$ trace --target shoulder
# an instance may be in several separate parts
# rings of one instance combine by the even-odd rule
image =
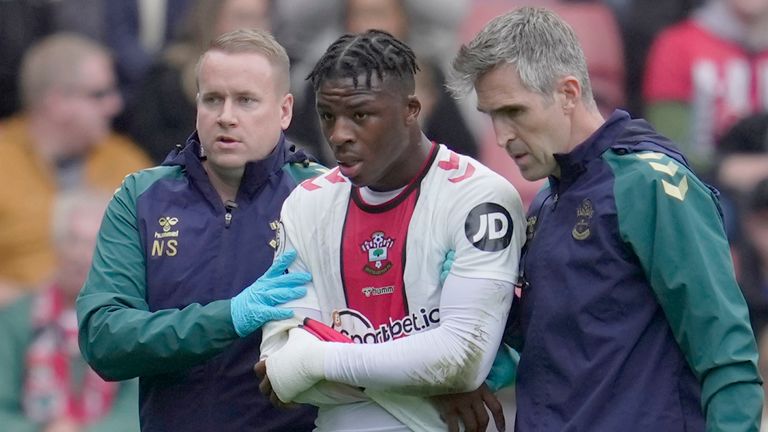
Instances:
[[[662,180],[685,177],[693,175],[689,168],[679,162],[663,152],[650,150],[633,152],[615,151],[610,149],[603,154],[603,160],[610,166],[616,181],[633,181],[643,184],[657,183]]]
[[[668,46],[669,45],[686,45],[690,44],[692,38],[698,39],[704,34],[703,31],[695,21],[689,19],[670,26],[660,32],[654,42],[654,45]]]
[[[281,169],[286,173],[298,184],[299,184],[306,180],[328,173],[329,169],[322,165],[315,162],[294,162],[286,163]]]
[[[291,193],[286,201],[286,206],[297,206],[304,207],[313,206],[319,203],[328,203],[336,198],[333,197],[348,196],[351,186],[351,184],[348,179],[341,175],[338,168],[320,170],[318,167],[319,174],[301,181],[298,185]]]
[[[154,185],[163,180],[180,180],[185,179],[185,173],[182,167],[177,165],[171,166],[158,166],[144,169],[131,173],[125,177],[120,188],[116,192],[124,191],[136,197],[141,195]]]
[[[441,145],[439,152],[431,170],[429,186],[443,194],[451,197],[451,201],[459,201],[459,197],[473,201],[479,198],[486,199],[490,197],[496,197],[520,201],[519,194],[513,185],[506,179],[481,163],[474,158],[454,152]]]
[[[3,160],[8,157],[13,157],[17,158],[24,154],[24,149],[28,147],[29,135],[27,132],[27,122],[22,116],[16,116],[0,122],[0,154]]]
[[[114,163],[118,162],[125,165],[136,165],[137,169],[147,167],[152,165],[151,161],[144,151],[133,141],[127,137],[116,133],[111,133],[104,141],[94,152],[93,159],[97,160],[106,159]]]
[[[665,153],[654,151],[644,151],[622,154],[608,150],[604,155],[604,159],[611,168],[614,176],[614,195],[618,207],[629,208],[636,208],[640,206],[647,206],[649,202],[670,204],[677,203],[676,208],[683,208],[703,203],[711,204],[716,198],[712,189],[704,183],[687,167]]]

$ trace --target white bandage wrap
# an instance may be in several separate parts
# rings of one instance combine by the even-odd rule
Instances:
[[[267,373],[274,391],[283,402],[291,402],[299,394],[310,388],[323,378],[324,362],[324,350],[329,343],[322,342],[302,328],[295,327],[289,331],[288,342],[279,350],[266,358]]]

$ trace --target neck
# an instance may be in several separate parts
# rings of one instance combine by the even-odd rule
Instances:
[[[605,122],[605,120],[596,108],[592,109],[583,106],[573,113],[571,135],[569,142],[568,153],[585,141],[601,127]]]
[[[383,192],[399,189],[407,185],[418,175],[429,155],[432,144],[418,128],[408,139],[414,143],[393,166],[390,173],[381,185],[368,185],[371,190]]]
[[[207,173],[212,185],[219,195],[223,202],[236,200],[237,192],[244,174],[245,167],[234,169],[226,169],[219,167],[213,167],[208,161],[204,161],[203,165]]]

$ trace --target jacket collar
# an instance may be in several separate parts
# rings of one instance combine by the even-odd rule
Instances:
[[[586,169],[586,165],[591,161],[598,158],[609,148],[615,143],[616,139],[630,120],[630,116],[627,112],[620,110],[615,110],[605,123],[583,142],[575,147],[571,152],[554,154],[554,158],[560,167],[561,175],[559,179],[552,176],[549,179],[551,184],[555,185],[559,184],[566,185],[573,183]]]
[[[287,142],[285,135],[281,133],[280,139],[272,152],[262,160],[247,162],[238,192],[238,197],[251,197],[266,183],[276,177],[286,163],[306,161],[308,157],[300,150],[296,151],[294,146]],[[205,158],[201,153],[201,146],[198,134],[194,132],[188,139],[184,147],[176,149],[168,155],[162,165],[179,165],[185,168],[189,176],[195,183],[208,185],[207,189],[212,189],[208,175],[203,166],[202,162]]]

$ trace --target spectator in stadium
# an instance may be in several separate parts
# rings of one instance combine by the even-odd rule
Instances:
[[[694,167],[703,173],[712,168],[718,140],[736,121],[750,114],[768,109],[768,93],[764,90],[768,79],[768,0],[709,0],[700,8],[695,10],[688,19],[670,27],[658,35],[648,55],[643,91],[647,118],[659,131],[675,141]]]
[[[87,276],[101,219],[111,195],[105,191],[79,188],[62,192],[55,199],[52,221],[52,238],[58,262],[53,278],[43,284],[37,293],[25,296],[13,304],[0,309],[0,383],[0,422],[5,432],[135,432],[138,428],[138,382],[134,380],[117,383],[106,382],[87,366],[78,349],[75,299]]]
[[[55,267],[55,256],[50,234],[50,215],[55,193],[73,187],[86,186],[103,188],[111,192],[119,186],[124,176],[136,170],[150,166],[150,160],[131,141],[111,131],[111,121],[122,108],[122,99],[117,91],[111,58],[102,46],[84,37],[73,34],[56,34],[41,40],[25,54],[22,64],[20,83],[24,111],[0,124],[0,254],[0,279],[6,281],[7,288],[0,288],[0,297],[11,297],[49,278]]]
[[[91,271],[77,302],[80,347],[86,360],[102,376],[112,381],[140,376],[140,412],[142,432],[172,431],[311,431],[315,414],[310,407],[288,411],[277,410],[259,393],[251,367],[259,359],[260,327],[266,320],[288,318],[292,313],[277,306],[306,292],[300,286],[310,278],[305,274],[282,274],[292,259],[290,254],[279,257],[272,266],[280,207],[286,196],[301,181],[322,171],[284,140],[283,131],[291,120],[292,96],[289,92],[289,61],[286,53],[268,32],[253,29],[228,32],[216,39],[201,57],[197,71],[197,129],[184,146],[171,154],[161,166],[129,175],[110,203],[100,231]]]
[[[419,126],[420,101],[415,94],[416,56],[408,46],[384,31],[371,30],[343,35],[331,44],[310,75],[323,133],[338,163],[338,167],[298,188],[287,198],[281,213],[282,247],[297,249],[298,257],[291,270],[308,271],[314,276],[306,298],[288,304],[297,314],[293,320],[266,324],[261,349],[266,360],[255,367],[263,378],[262,390],[276,401],[310,403],[318,406],[318,430],[339,431],[457,430],[460,420],[469,431],[484,430],[490,420],[484,407],[492,408],[498,427],[504,427],[499,403],[483,384],[498,349],[512,298],[524,233],[522,202],[511,184],[474,160],[429,140]],[[322,342],[304,329],[300,317],[312,317],[337,337],[348,337],[356,344]],[[463,411],[437,410],[433,402],[442,405],[446,397],[464,399]],[[452,251],[456,256],[443,284],[440,280],[441,264]],[[455,394],[432,399],[426,396]]]
[[[716,156],[716,167],[714,179],[718,187],[723,189],[734,195],[734,199],[741,204],[759,182],[768,172],[768,111],[764,111],[744,117],[727,130],[719,141]]]
[[[757,366],[757,350],[744,299],[737,285],[716,194],[691,172],[680,152],[645,121],[632,119],[619,109],[605,120],[595,107],[583,52],[572,29],[550,10],[525,7],[494,18],[471,42],[462,47],[454,62],[455,74],[451,87],[460,95],[475,87],[479,110],[490,115],[499,145],[505,148],[527,180],[548,178],[548,186],[534,199],[528,214],[527,242],[521,265],[519,309],[512,312],[522,342],[516,383],[517,429],[615,431],[683,430],[758,430],[764,398]]]
[[[762,339],[761,335],[768,327],[768,176],[759,181],[748,195],[742,219],[744,235],[739,245],[739,278],[741,287],[750,308],[751,321],[758,340]]]

